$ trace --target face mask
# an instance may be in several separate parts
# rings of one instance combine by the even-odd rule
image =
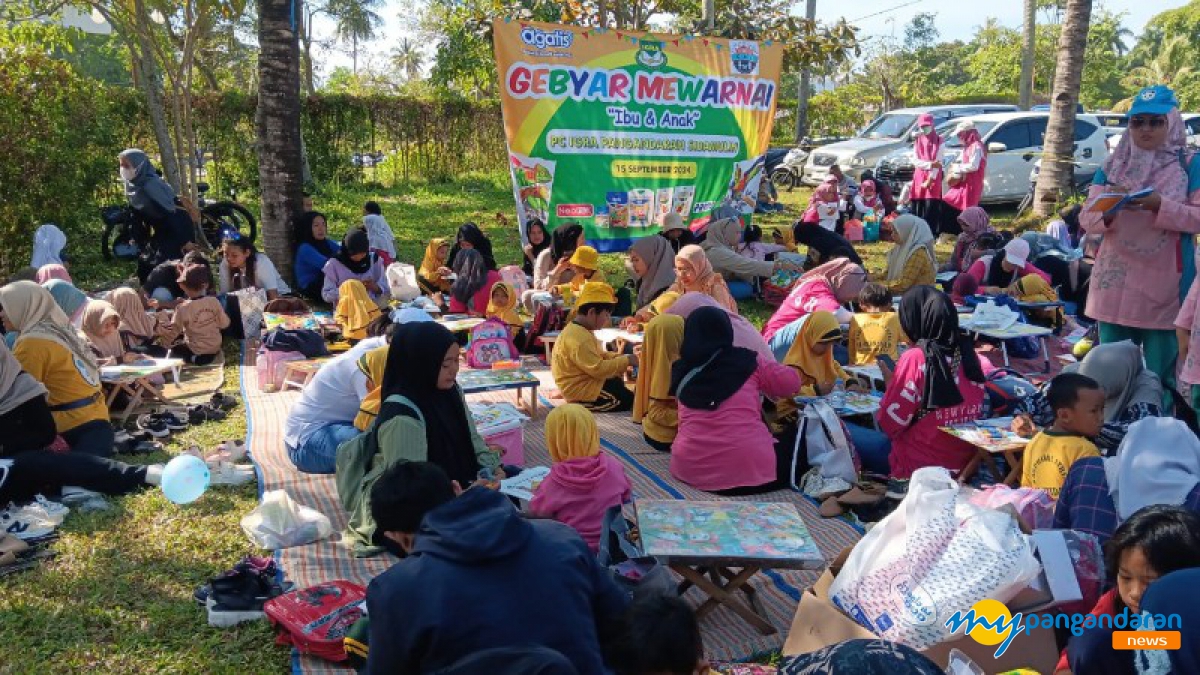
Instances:
[[[926,126],[920,126],[919,129],[920,134],[925,135],[929,134],[932,130],[932,127]]]
[[[136,169],[129,167],[120,167],[119,171],[121,178],[127,182],[132,182],[136,175]]]

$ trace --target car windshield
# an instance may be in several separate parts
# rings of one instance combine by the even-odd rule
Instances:
[[[962,119],[949,121],[936,128],[937,133],[943,138],[943,147],[948,148],[960,148],[962,144],[958,137],[953,132]],[[990,130],[996,126],[996,122],[984,121],[979,121],[975,123],[976,130],[979,132],[981,138],[986,136]]]
[[[899,139],[912,127],[917,117],[915,114],[885,114],[875,120],[858,134],[861,137],[876,139],[881,138]]]

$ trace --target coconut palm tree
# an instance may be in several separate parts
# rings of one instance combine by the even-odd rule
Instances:
[[[392,63],[394,68],[404,75],[406,81],[411,82],[421,78],[421,68],[424,63],[424,56],[415,43],[404,37],[398,46],[392,52]]]
[[[328,4],[328,13],[336,18],[335,33],[338,39],[351,44],[352,70],[357,75],[357,59],[359,42],[376,38],[376,31],[383,23],[383,19],[375,10],[380,6],[381,0],[331,0]]]
[[[1074,177],[1073,154],[1075,117],[1079,96],[1093,2],[1092,0],[1067,0],[1059,42],[1050,115],[1047,125],[1042,163],[1037,182],[1033,208],[1038,216],[1045,217],[1054,212],[1060,197],[1069,187]]]
[[[1162,48],[1154,58],[1145,64],[1132,69],[1122,83],[1132,88],[1139,88],[1161,84],[1171,86],[1174,81],[1181,79],[1195,70],[1191,63],[1195,60],[1192,46],[1187,36],[1180,35],[1173,38],[1163,44]]]
[[[292,221],[301,208],[303,166],[301,157],[300,54],[297,28],[293,21],[293,0],[258,0],[259,90],[256,118],[261,204],[261,223],[266,251],[285,277],[291,277]]]

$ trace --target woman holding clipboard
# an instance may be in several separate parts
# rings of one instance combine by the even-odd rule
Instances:
[[[1094,266],[1086,313],[1099,322],[1100,343],[1131,340],[1142,347],[1147,367],[1161,377],[1165,389],[1174,387],[1178,347],[1174,329],[1175,318],[1195,275],[1194,234],[1200,233],[1200,165],[1187,150],[1185,131],[1174,92],[1162,84],[1139,91],[1129,112],[1129,125],[1116,150],[1097,174],[1079,221],[1087,233],[1104,235]],[[1150,193],[1127,200],[1122,196],[1146,191]]]

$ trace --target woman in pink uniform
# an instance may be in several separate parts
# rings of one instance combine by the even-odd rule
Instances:
[[[926,113],[918,117],[914,146],[915,160],[913,177],[909,195],[912,213],[927,222],[934,223],[938,222],[938,210],[941,203],[942,189],[941,138],[935,131],[933,117]]]
[[[987,152],[980,135],[972,122],[964,120],[955,129],[955,134],[961,142],[962,149],[958,158],[952,163],[947,172],[950,187],[945,194],[937,222],[939,226],[935,234],[958,234],[962,231],[957,219],[967,208],[978,205],[982,196],[987,160]]]

